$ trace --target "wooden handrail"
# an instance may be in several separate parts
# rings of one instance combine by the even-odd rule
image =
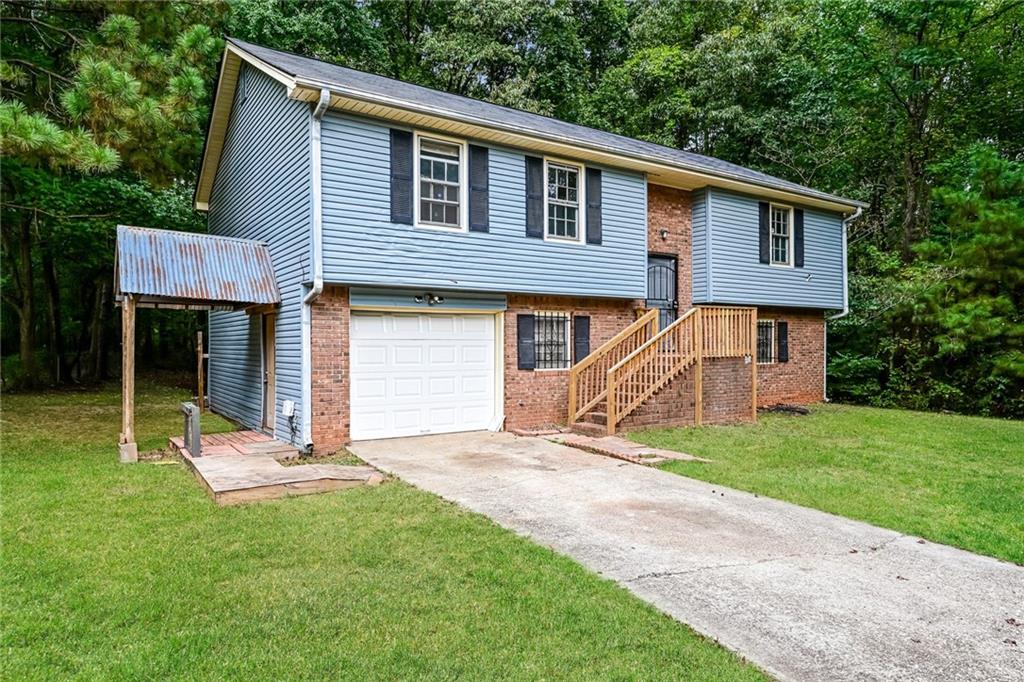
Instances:
[[[638,348],[610,368],[609,371],[618,369],[625,365],[641,353],[650,345],[661,338],[666,336],[668,332],[681,323],[683,323],[689,318],[697,314],[700,308],[692,308],[683,315],[675,320],[649,340],[642,346]]]
[[[690,310],[610,367],[607,373],[607,430],[613,435],[619,423],[676,376],[693,364],[698,365],[694,377],[694,422],[701,424],[703,403],[702,386],[703,359],[750,356],[751,365],[756,365],[756,308],[746,307],[700,306]],[[753,394],[752,403],[756,406],[756,366],[752,370]]]
[[[701,319],[702,310],[693,308],[677,319],[608,370],[607,427],[609,435],[613,434],[619,423],[643,402],[699,357],[698,335],[694,331],[700,327],[694,324]]]
[[[651,309],[596,349],[570,369],[568,395],[568,423],[573,423],[607,397],[607,371],[613,365],[657,334],[659,309]]]

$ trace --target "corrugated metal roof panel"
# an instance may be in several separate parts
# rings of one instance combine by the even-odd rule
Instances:
[[[132,294],[170,301],[193,302],[199,301],[259,305],[280,303],[280,299],[269,251],[266,244],[256,241],[185,232],[128,226],[118,226],[116,254],[116,282],[119,294]]]

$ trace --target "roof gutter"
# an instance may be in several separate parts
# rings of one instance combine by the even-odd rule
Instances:
[[[842,221],[842,255],[843,277],[843,308],[841,312],[826,318],[823,331],[823,401],[829,401],[827,388],[828,384],[827,367],[827,325],[828,321],[840,319],[850,314],[849,301],[849,283],[847,250],[848,240],[848,225],[861,217],[863,213],[863,208],[858,206],[855,212]]]
[[[329,89],[321,89],[317,104],[312,113],[310,129],[311,179],[311,241],[312,285],[303,299],[302,314],[302,432],[303,444],[308,451],[312,448],[312,369],[311,346],[311,306],[321,295],[324,287],[323,272],[322,154],[322,135],[321,124],[323,116],[330,104],[331,96]]]
[[[863,213],[863,207],[858,206],[852,215],[843,220],[842,225],[842,255],[843,277],[843,308],[841,312],[828,318],[830,320],[834,320],[839,319],[848,315],[850,311],[849,306],[849,286],[848,263],[847,249],[848,241],[848,225],[861,217]]]

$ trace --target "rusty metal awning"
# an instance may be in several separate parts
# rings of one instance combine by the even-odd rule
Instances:
[[[209,310],[214,309],[235,309],[253,306],[269,306],[279,304],[280,299],[268,246],[262,242],[203,234],[128,226],[118,226],[115,260],[115,295],[119,302],[128,294],[135,296],[138,306]]]

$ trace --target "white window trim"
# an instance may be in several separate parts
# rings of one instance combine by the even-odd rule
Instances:
[[[586,191],[585,166],[581,163],[554,157],[544,157],[543,172],[543,229],[544,241],[551,241],[557,243],[573,245],[584,245],[586,232]],[[548,192],[548,164],[552,164],[571,167],[577,169],[578,175],[577,199],[578,203],[577,238],[573,239],[565,237],[551,236],[548,232],[549,199]]]
[[[416,228],[435,230],[447,232],[468,232],[468,200],[469,196],[468,185],[468,146],[465,140],[436,134],[414,131],[414,155],[413,170],[414,192],[414,224]],[[421,193],[420,158],[421,139],[435,140],[458,145],[460,149],[459,156],[459,227],[421,222],[420,211]]]
[[[535,366],[533,371],[538,372],[567,372],[573,367],[573,314],[568,311],[544,310],[536,310],[532,313],[535,319],[535,325],[534,342]],[[566,356],[568,364],[564,367],[549,367],[541,368],[536,366],[539,358],[539,352],[537,343],[536,322],[539,316],[545,316],[564,316],[566,319]]]
[[[775,203],[769,203],[769,266],[779,268],[794,268],[794,221],[795,213],[794,208],[790,205]],[[774,255],[772,225],[772,212],[776,209],[784,209],[789,212],[788,227],[787,250],[787,262],[783,263],[774,261]]]
[[[757,364],[762,366],[775,364],[778,362],[777,355],[777,320],[773,319],[760,319],[757,324],[770,323],[772,330],[769,352],[770,359],[767,361],[760,361],[760,352],[756,352]],[[757,342],[759,343],[760,334],[758,334]],[[755,351],[759,351],[759,348],[755,348]]]

